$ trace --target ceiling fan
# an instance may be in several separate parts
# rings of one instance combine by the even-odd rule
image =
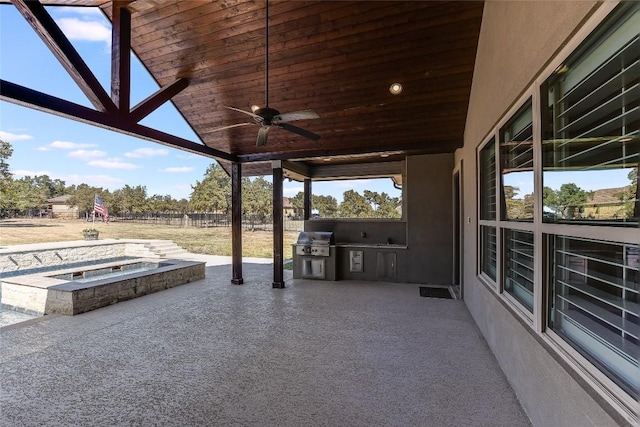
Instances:
[[[234,107],[226,106],[229,110],[237,111],[250,116],[261,126],[258,133],[256,146],[266,146],[268,134],[272,126],[280,128],[315,141],[319,140],[320,136],[312,132],[290,124],[288,122],[299,120],[315,119],[319,118],[318,114],[311,110],[303,110],[287,113],[281,113],[277,110],[269,107],[269,7],[269,1],[267,0],[266,5],[265,46],[265,106],[247,111]]]

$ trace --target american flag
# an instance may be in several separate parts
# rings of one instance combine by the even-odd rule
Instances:
[[[94,206],[94,212],[97,214],[102,215],[103,221],[104,222],[109,222],[109,215],[106,206],[102,200],[98,195],[95,195]]]

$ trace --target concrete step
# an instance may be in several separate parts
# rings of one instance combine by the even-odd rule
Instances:
[[[190,254],[185,249],[179,246],[172,241],[168,240],[159,240],[155,241],[151,241],[143,245],[156,256],[164,258],[177,258]]]

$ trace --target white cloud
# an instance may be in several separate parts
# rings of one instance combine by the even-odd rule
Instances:
[[[138,168],[139,166],[135,165],[135,164],[123,162],[116,158],[112,159],[102,160],[93,160],[87,163],[91,166],[100,168],[111,169],[122,169],[129,170]]]
[[[124,182],[124,180],[107,175],[85,175],[71,174],[73,175],[63,176],[58,178],[62,180],[68,185],[78,185],[84,183],[91,186],[98,187],[106,187],[117,188],[121,186]]]
[[[48,151],[53,149],[74,150],[94,147],[98,144],[77,143],[65,141],[53,141],[51,144],[44,146],[38,148],[39,151]]]
[[[26,176],[32,176],[30,177],[47,175],[52,179],[59,179],[65,182],[66,185],[73,185],[86,184],[97,187],[106,187],[117,188],[123,186],[124,180],[107,175],[102,174],[96,175],[81,175],[77,174],[65,175],[60,175],[46,171],[17,170],[12,172],[15,178],[20,178]]]
[[[163,156],[168,154],[168,150],[163,148],[140,148],[133,151],[124,154],[125,157],[134,158],[144,158],[156,156]]]
[[[166,167],[168,168],[160,169],[161,172],[178,173],[190,172],[195,168],[191,167]]]
[[[76,150],[69,153],[66,157],[79,159],[83,160],[87,160],[105,157],[106,156],[106,152],[99,150],[89,150],[79,149],[81,150]]]
[[[202,156],[191,153],[185,152],[181,152],[177,154],[176,153],[176,157],[180,159],[192,160],[195,159],[200,159],[201,157]]]
[[[90,20],[82,20],[75,18],[61,18],[56,20],[56,22],[67,37],[71,40],[104,42],[108,44],[111,43],[111,31],[104,23]]]
[[[56,15],[67,14],[71,15],[73,14],[83,16],[96,16],[103,17],[102,11],[97,7],[86,7],[64,6],[57,6],[52,10]]]
[[[4,141],[9,142],[24,140],[32,139],[33,138],[31,135],[23,134],[15,134],[8,132],[0,131],[0,139]]]
[[[21,177],[30,176],[32,177],[37,176],[48,175],[51,177],[49,172],[47,171],[36,171],[22,170],[23,169],[19,170],[11,171],[15,178],[16,177]]]

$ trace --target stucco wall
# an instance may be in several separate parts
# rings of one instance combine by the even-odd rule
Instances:
[[[519,98],[554,56],[597,7],[594,2],[561,1],[527,2],[489,2],[485,6],[465,133],[464,147],[456,153],[456,162],[463,160],[464,215],[470,222],[464,221],[464,272],[463,277],[465,302],[518,396],[534,425],[582,425],[603,426],[617,424],[591,394],[561,364],[530,331],[529,327],[522,324],[486,286],[479,282],[476,275],[477,217],[476,148],[506,112]]]
[[[452,256],[453,246],[453,202],[452,183],[453,155],[449,154],[413,156],[407,158],[407,176],[405,198],[406,196],[407,215],[408,275],[408,282],[438,284],[451,284],[453,272]]]
[[[465,129],[465,149],[479,142],[504,113],[518,98],[575,31],[576,26],[587,17],[594,8],[595,2],[567,1],[489,1],[485,3],[467,119]]]

